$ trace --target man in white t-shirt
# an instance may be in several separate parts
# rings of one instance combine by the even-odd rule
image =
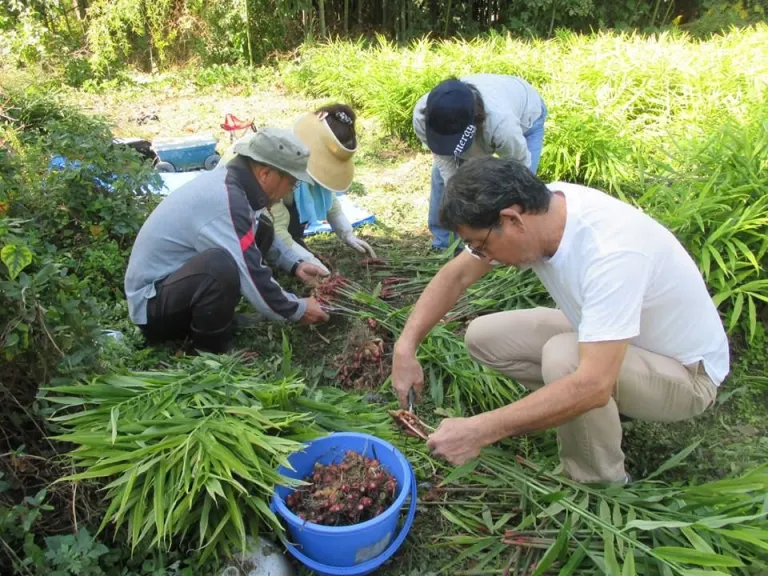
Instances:
[[[556,427],[564,473],[578,482],[627,482],[619,414],[638,419],[667,422],[696,417],[713,404],[718,387],[729,372],[729,346],[723,325],[695,263],[674,236],[663,226],[634,207],[592,188],[557,182],[547,186],[516,160],[487,157],[468,161],[448,183],[441,206],[441,223],[464,238],[468,250],[444,266],[424,290],[394,348],[392,382],[403,406],[412,387],[420,396],[424,376],[415,354],[420,343],[470,286],[497,264],[534,269],[559,309],[538,308],[492,314],[473,320],[466,333],[466,345],[474,359],[516,380],[533,392],[515,403],[470,418],[445,418],[427,442],[432,453],[458,465],[477,456],[482,447],[504,438]]]

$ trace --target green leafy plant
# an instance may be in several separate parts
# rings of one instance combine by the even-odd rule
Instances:
[[[510,267],[500,266],[491,271],[471,286],[447,315],[448,320],[465,321],[489,312],[510,310],[541,305],[549,302],[549,296],[533,272],[520,270]],[[448,262],[459,242],[457,241],[443,253],[417,257],[396,255],[387,260],[382,260],[374,264],[372,270],[372,277],[381,282],[382,286],[378,294],[396,304],[411,300],[419,296],[441,267]]]
[[[698,574],[708,567],[725,574],[750,574],[765,569],[765,552],[768,548],[765,492],[768,480],[768,469],[761,467],[736,478],[729,478],[697,486],[670,486],[652,480],[653,476],[681,464],[696,446],[692,445],[672,457],[651,476],[633,486],[608,489],[570,482],[551,472],[549,468],[519,458],[514,462],[500,449],[487,449],[478,461],[458,469],[442,483],[449,498],[441,512],[457,532],[444,538],[442,545],[464,549],[438,573],[453,573],[457,564],[471,556],[479,566],[503,565],[517,573],[558,569],[562,573],[594,569],[607,574]],[[449,506],[450,499],[464,500],[459,506]]]
[[[733,330],[744,322],[750,340],[754,339],[758,328],[758,307],[768,305],[768,281],[765,276],[768,259],[768,198],[764,193],[768,180],[768,120],[761,120],[749,126],[727,125],[703,141],[690,144],[691,153],[681,155],[674,165],[664,164],[658,177],[652,178],[650,184],[635,201],[638,206],[660,220],[672,230],[693,256],[713,294],[714,301],[725,313],[729,330]]]
[[[21,271],[32,263],[32,252],[25,245],[7,244],[0,251],[0,259],[6,267],[11,280],[15,280]]]
[[[87,529],[83,529],[74,534],[52,536],[45,539],[46,548],[45,555],[46,560],[51,569],[48,573],[52,576],[77,576],[81,575],[94,576],[99,576],[104,573],[99,564],[99,558],[108,553],[109,549],[103,544],[95,541]]]
[[[380,437],[388,437],[387,414],[374,414],[364,401],[336,390],[315,390],[310,397],[301,396],[305,386],[292,369],[287,351],[280,369],[282,376],[274,375],[274,365],[243,365],[238,357],[201,356],[175,370],[103,376],[88,382],[50,386],[42,391],[46,402],[60,406],[49,419],[63,430],[55,439],[79,446],[70,453],[75,466],[81,470],[66,481],[107,479],[106,496],[109,503],[100,526],[125,527],[132,550],[142,546],[166,551],[186,540],[202,552],[199,561],[244,549],[247,535],[256,536],[265,529],[281,533],[283,527],[268,506],[275,484],[299,485],[275,473],[278,465],[287,465],[287,456],[302,448],[303,442],[329,431],[345,429],[375,429]]]
[[[5,501],[6,491],[11,487],[11,483],[4,480],[4,474],[0,471],[0,546],[3,550],[0,558],[7,557],[14,569],[20,572],[30,567],[44,562],[44,554],[42,548],[36,544],[33,529],[43,513],[52,509],[50,505],[44,503],[46,498],[47,490],[42,490],[33,496],[28,496],[19,502],[12,505]]]
[[[90,364],[100,352],[94,344],[100,337],[100,322],[109,317],[104,311],[114,309],[114,303],[123,300],[121,288],[125,261],[134,236],[155,201],[151,192],[159,179],[134,151],[115,146],[104,121],[78,113],[39,86],[11,85],[0,94],[0,105],[7,115],[0,123],[0,136],[8,144],[0,149],[0,209],[0,283],[1,287],[0,338],[4,358],[3,379],[13,389],[22,380],[43,374],[55,366],[70,368]],[[94,240],[102,241],[113,250],[95,253]],[[54,170],[50,160],[58,156],[70,163]]]
[[[302,447],[295,439],[296,428],[309,420],[306,415],[282,411],[280,406],[301,392],[301,383],[295,380],[274,380],[259,372],[246,380],[227,378],[225,367],[209,357],[193,373],[153,373],[105,377],[89,383],[48,389],[48,401],[81,411],[54,416],[52,420],[73,430],[56,438],[82,446],[71,453],[77,466],[85,469],[70,480],[116,477],[107,487],[110,503],[101,526],[113,521],[118,528],[125,523],[133,549],[143,543],[166,550],[176,538],[187,536],[196,539],[197,547],[212,552],[238,543],[244,550],[246,533],[258,534],[261,524],[280,531],[279,521],[269,509],[268,501],[273,485],[282,479],[273,471],[277,464],[287,464],[286,456]]]

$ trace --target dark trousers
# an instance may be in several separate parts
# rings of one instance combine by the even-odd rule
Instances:
[[[157,293],[148,303],[147,324],[141,328],[149,343],[171,340],[185,339],[190,336],[196,348],[217,353],[225,352],[231,347],[234,312],[240,297],[240,279],[237,265],[233,257],[224,249],[209,249],[190,260],[175,272],[156,284]]]

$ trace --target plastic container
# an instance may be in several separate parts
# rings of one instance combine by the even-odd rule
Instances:
[[[217,140],[210,134],[199,134],[190,136],[166,138],[155,138],[152,142],[152,149],[158,157],[157,170],[164,172],[182,171],[203,168],[210,171],[218,164],[220,157],[216,152]]]
[[[109,329],[106,329],[101,331],[105,336],[112,339],[116,341],[121,341],[124,339],[124,335],[121,331]]]
[[[272,499],[271,508],[279,516],[283,518],[287,527],[288,541],[283,540],[290,554],[319,574],[326,576],[358,576],[373,572],[391,557],[402,544],[413,522],[416,508],[416,481],[411,465],[401,452],[389,443],[371,435],[356,433],[336,433],[310,442],[305,449],[290,456],[289,463],[293,470],[282,466],[277,470],[281,475],[301,480],[311,473],[316,462],[324,465],[341,462],[348,449],[378,460],[397,480],[398,492],[392,505],[380,515],[365,522],[348,526],[326,526],[304,521],[290,511],[285,503],[285,498],[295,489],[283,486],[277,487]],[[409,494],[411,499],[409,510],[402,528],[397,532],[402,508]]]

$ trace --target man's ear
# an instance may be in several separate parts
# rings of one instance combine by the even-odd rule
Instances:
[[[514,205],[503,209],[499,212],[502,223],[506,220],[510,222],[513,226],[524,230],[525,226],[522,218],[522,214],[520,208],[516,205]]]
[[[270,172],[270,168],[268,166],[262,165],[257,165],[255,171],[258,177],[263,180],[267,178],[268,177]]]
[[[252,170],[256,178],[262,186],[266,182],[268,178],[271,171],[271,167],[261,164],[254,164]]]

